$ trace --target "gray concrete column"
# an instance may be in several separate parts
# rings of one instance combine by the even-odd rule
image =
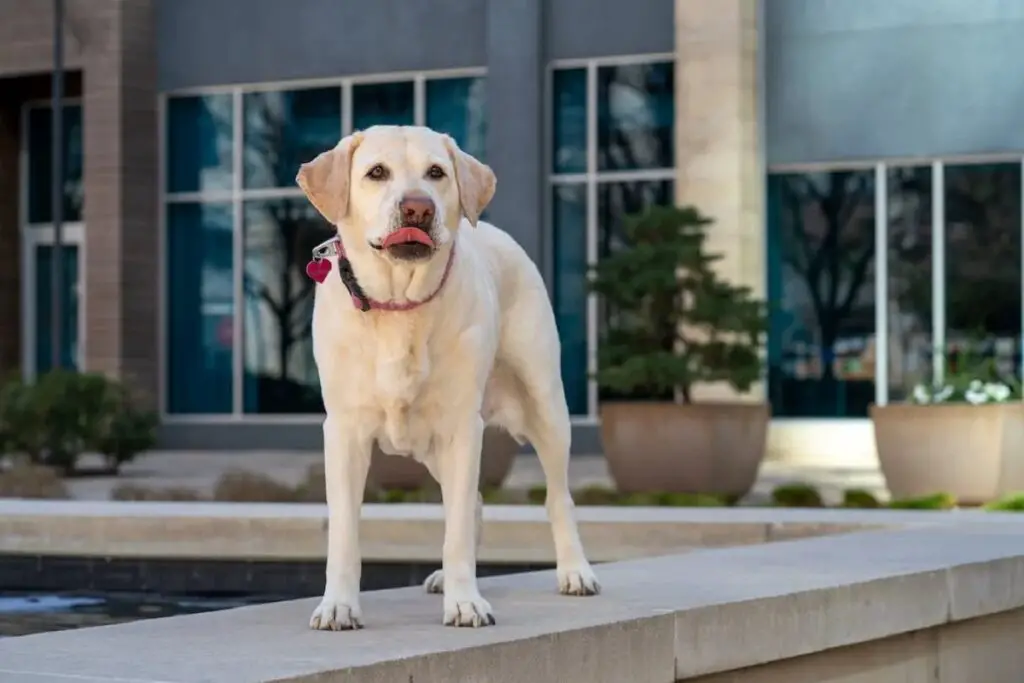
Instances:
[[[488,212],[489,218],[512,235],[543,270],[547,248],[544,232],[544,186],[546,170],[544,166],[544,73],[545,67],[542,0],[487,0],[487,136],[486,161],[494,170],[498,179],[496,196]]]

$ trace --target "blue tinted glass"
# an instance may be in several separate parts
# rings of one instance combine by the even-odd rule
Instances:
[[[361,130],[374,125],[413,125],[415,121],[414,102],[414,84],[410,81],[404,82],[353,85],[352,92],[353,130]]]
[[[35,371],[38,376],[52,369],[52,329],[51,325],[52,299],[53,247],[44,245],[36,247],[35,274],[35,334],[36,338],[35,355]],[[64,368],[77,368],[80,355],[79,338],[79,270],[78,247],[74,245],[64,245],[61,250],[62,272],[62,288],[61,361]]]
[[[768,381],[773,415],[783,417],[865,417],[875,394],[875,347],[874,244],[875,204],[874,170],[771,175],[768,180],[768,299],[771,303],[768,342]]]
[[[586,69],[555,70],[553,74],[553,149],[552,160],[554,173],[581,173],[587,170],[586,152],[587,104],[587,84]]]
[[[232,161],[233,117],[232,96],[228,94],[202,96],[175,97],[168,100],[166,118],[167,191],[172,193],[229,190],[232,185]]]
[[[449,134],[454,139],[461,149],[481,160],[485,158],[486,130],[486,81],[483,77],[469,78],[435,79],[426,81],[426,125],[435,130]]]
[[[48,223],[52,221],[52,119],[50,107],[33,107],[28,112],[28,219],[30,223]],[[83,166],[82,109],[80,105],[66,105],[63,114],[63,165],[64,181],[63,220],[70,222],[81,221],[83,204]]]
[[[667,168],[674,167],[674,67],[672,61],[654,64],[599,67],[597,76],[598,84],[597,102],[598,108],[598,169],[604,171]]]
[[[244,410],[249,413],[322,413],[323,409],[316,366],[313,355],[311,328],[314,283],[305,275],[305,267],[313,247],[334,234],[334,230],[304,198],[247,201],[244,208]]]
[[[227,413],[232,411],[233,323],[235,312],[233,292],[233,232],[231,203],[206,204],[178,203],[167,205],[167,264],[166,273],[167,311],[167,412],[180,414]]]
[[[663,206],[673,204],[674,183],[669,180],[651,181],[607,182],[598,185],[597,227],[598,237],[598,258],[614,252],[627,244],[624,234],[624,222],[627,217],[640,213],[649,206]],[[637,392],[618,392],[602,387],[599,391],[599,400],[671,400],[671,393],[661,396],[654,396]],[[601,336],[607,328],[606,321],[610,313],[607,307],[602,305],[599,309],[598,329]]]
[[[584,185],[559,185],[553,187],[553,225],[554,269],[553,302],[561,343],[561,371],[570,413],[574,415],[588,415],[588,392],[587,293],[586,280],[587,270],[586,189]]]
[[[300,164],[312,159],[318,154],[336,145],[341,136],[341,90],[337,87],[304,90],[248,93],[244,95],[244,185],[249,188],[294,187],[296,174]]]

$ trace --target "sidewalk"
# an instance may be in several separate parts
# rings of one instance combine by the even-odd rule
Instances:
[[[116,485],[130,483],[151,487],[182,486],[209,494],[220,475],[231,469],[242,469],[269,475],[289,485],[297,485],[303,478],[308,467],[322,459],[322,454],[306,452],[173,452],[168,451],[148,454],[125,466],[118,477],[88,477],[69,479],[67,483],[74,498],[84,500],[106,500]],[[768,500],[772,489],[781,484],[799,482],[817,487],[828,502],[838,502],[844,489],[861,488],[883,497],[887,497],[883,479],[877,468],[811,467],[765,461],[754,489],[744,503],[762,503]],[[603,456],[595,455],[573,456],[570,462],[570,480],[574,489],[590,486],[612,486]],[[527,488],[545,483],[537,456],[530,454],[518,456],[506,485],[510,488]]]

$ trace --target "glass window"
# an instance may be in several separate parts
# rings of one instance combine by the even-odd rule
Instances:
[[[598,169],[602,171],[614,171],[674,167],[674,65],[670,62],[658,63],[599,67],[597,74],[598,87],[597,100],[598,111],[597,118]]]
[[[414,84],[410,81],[390,83],[360,84],[352,86],[353,130],[362,130],[374,125],[413,125],[415,121]]]
[[[35,367],[36,377],[52,370],[52,281],[54,261],[54,247],[48,244],[36,246],[35,265]],[[64,244],[61,249],[62,279],[61,363],[64,368],[78,368],[80,355],[79,334],[79,250],[75,244]]]
[[[313,248],[333,234],[334,230],[304,198],[246,201],[244,208],[244,364],[244,410],[250,413],[323,413],[317,371],[313,355],[311,328],[314,283],[305,275],[305,267]]]
[[[53,144],[51,107],[31,107],[28,113],[28,222],[34,224],[52,222],[52,158]],[[63,113],[63,165],[64,179],[63,220],[70,222],[82,221],[83,197],[83,150],[82,107],[78,105],[65,105]]]
[[[561,371],[570,413],[574,415],[588,415],[588,364],[587,301],[588,295],[586,283],[587,269],[587,210],[585,185],[560,185],[553,186],[553,219],[554,263],[553,304],[561,342]]]
[[[932,373],[933,341],[932,286],[932,170],[930,166],[887,168],[888,272],[888,382],[890,402],[902,402],[909,398],[916,384],[929,381]]]
[[[555,70],[552,77],[553,97],[553,135],[552,172],[557,173],[583,173],[587,171],[587,81],[586,68]]]
[[[216,191],[230,190],[232,186],[232,136],[233,116],[232,95],[228,94],[201,96],[175,97],[168,100],[166,118],[167,192],[174,193]]]
[[[233,386],[232,377],[234,305],[233,268],[233,228],[231,204],[174,203],[167,206],[167,261],[166,278],[167,306],[167,408],[170,413],[184,414],[227,413],[232,411]]]
[[[671,180],[655,181],[604,182],[598,184],[597,228],[599,257],[609,254],[626,245],[623,228],[625,217],[639,213],[649,206],[661,206],[673,204],[674,184]],[[601,387],[599,395],[601,401],[640,399],[638,400],[661,399],[671,399],[671,394],[656,396],[634,393],[619,393]],[[602,306],[599,315],[598,328],[603,332],[606,328],[606,322],[610,314],[606,307]]]
[[[337,87],[299,90],[249,93],[244,95],[244,183],[246,188],[294,187],[296,174],[300,164],[310,160],[320,153],[336,145],[341,136],[341,89]]]
[[[875,356],[874,317],[875,203],[874,170],[866,170],[774,175],[769,177],[769,299],[772,303],[769,337],[769,391],[775,417],[864,417],[874,398]]]
[[[486,80],[480,76],[467,78],[433,79],[426,81],[426,125],[435,130],[449,134],[463,150],[481,160],[485,160],[486,130]]]
[[[1000,373],[1019,377],[1019,343],[1021,331],[1021,163],[950,165],[945,167],[946,339],[947,362],[956,364],[963,353],[994,359]]]

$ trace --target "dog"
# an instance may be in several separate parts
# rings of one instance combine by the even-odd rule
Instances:
[[[485,425],[497,425],[536,448],[547,482],[546,509],[553,531],[558,589],[563,595],[595,595],[601,589],[582,547],[568,483],[570,420],[560,372],[560,344],[553,313],[541,274],[523,249],[505,232],[479,218],[496,191],[496,177],[489,167],[464,151],[447,135],[417,126],[376,126],[354,133],[299,168],[296,181],[315,208],[337,229],[337,236],[316,249],[307,271],[317,281],[311,335],[326,413],[323,429],[329,526],[325,592],[309,623],[314,630],[361,629],[359,525],[360,509],[374,442],[386,453],[410,456],[423,463],[442,489],[445,523],[441,569],[425,580],[426,591],[443,594],[443,625],[479,627],[496,623],[491,605],[480,595],[476,575],[476,556],[482,522],[482,500],[478,491],[482,435]]]

